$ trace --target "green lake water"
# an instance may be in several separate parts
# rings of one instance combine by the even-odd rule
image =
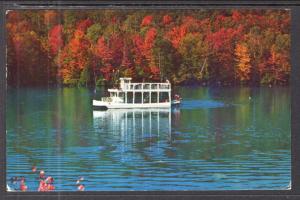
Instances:
[[[77,191],[76,180],[83,175],[86,191],[123,191],[192,190],[262,190],[285,189],[291,180],[291,113],[290,104],[291,100],[289,87],[262,87],[258,88],[236,87],[176,87],[175,92],[181,95],[183,101],[180,107],[169,109],[119,110],[93,111],[92,100],[95,95],[93,90],[82,88],[29,88],[15,89],[9,88],[7,92],[6,123],[7,133],[6,137],[7,151],[7,184],[14,188],[18,188],[17,184],[11,183],[10,178],[14,176],[25,176],[29,191],[36,191],[38,186],[37,174],[31,171],[31,166],[36,165],[38,169],[44,169],[47,175],[54,177],[54,184],[57,191]],[[98,88],[96,98],[105,94],[104,88]]]

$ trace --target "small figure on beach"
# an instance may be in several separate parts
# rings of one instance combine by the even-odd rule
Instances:
[[[20,182],[20,190],[23,191],[27,191],[28,188],[25,182],[25,177],[21,177]]]
[[[81,183],[78,187],[78,191],[84,191],[85,190],[85,186],[82,184]]]
[[[45,174],[44,170],[41,170],[39,174],[40,179],[44,179],[45,178]]]
[[[48,176],[45,180],[41,180],[39,186],[38,191],[41,192],[49,191],[53,191],[55,190],[55,186],[53,184],[54,180],[53,178],[49,176],[49,178]]]
[[[32,166],[32,172],[36,172],[37,171],[37,167],[36,166]]]
[[[84,180],[84,177],[80,177],[76,182],[76,185],[80,184],[80,182]]]
[[[80,177],[76,182],[78,192],[79,191],[84,191],[85,189],[85,188],[84,184],[81,184],[81,183],[84,179],[84,177]]]

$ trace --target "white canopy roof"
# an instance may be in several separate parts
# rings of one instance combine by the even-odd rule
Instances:
[[[120,80],[132,80],[132,78],[127,77],[124,77],[120,78]]]

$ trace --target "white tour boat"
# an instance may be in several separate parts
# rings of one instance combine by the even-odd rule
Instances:
[[[171,100],[171,85],[169,81],[162,83],[132,83],[130,78],[120,78],[120,84],[119,88],[108,89],[109,97],[102,97],[101,100],[93,100],[93,107],[96,109],[105,109],[138,108],[169,108],[173,105],[177,105],[180,104],[180,99]]]

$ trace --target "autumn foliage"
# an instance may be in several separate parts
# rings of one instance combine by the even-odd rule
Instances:
[[[150,25],[153,19],[153,16],[149,15],[147,16],[145,16],[142,21],[141,26],[146,26]]]
[[[50,52],[54,54],[57,54],[60,49],[62,48],[64,43],[63,38],[63,26],[61,25],[56,25],[50,30],[49,31],[48,43],[50,47]]]
[[[171,23],[172,21],[172,17],[168,15],[164,15],[163,18],[163,23],[166,25]]]
[[[229,85],[234,84],[288,84],[291,70],[290,57],[290,10],[257,10],[236,9],[232,10],[167,10],[161,11],[147,10],[143,11],[93,10],[80,11],[72,10],[42,10],[36,11],[14,10],[7,13],[7,51],[8,85],[30,85],[59,84],[68,85],[92,85],[110,83],[115,83],[119,77],[127,76],[139,81],[155,81],[168,79],[174,84],[200,83]]]
[[[250,61],[250,57],[248,49],[246,45],[241,44],[237,44],[235,50],[236,62],[236,78],[237,78],[242,81],[248,81],[250,78],[250,68],[251,70]]]

